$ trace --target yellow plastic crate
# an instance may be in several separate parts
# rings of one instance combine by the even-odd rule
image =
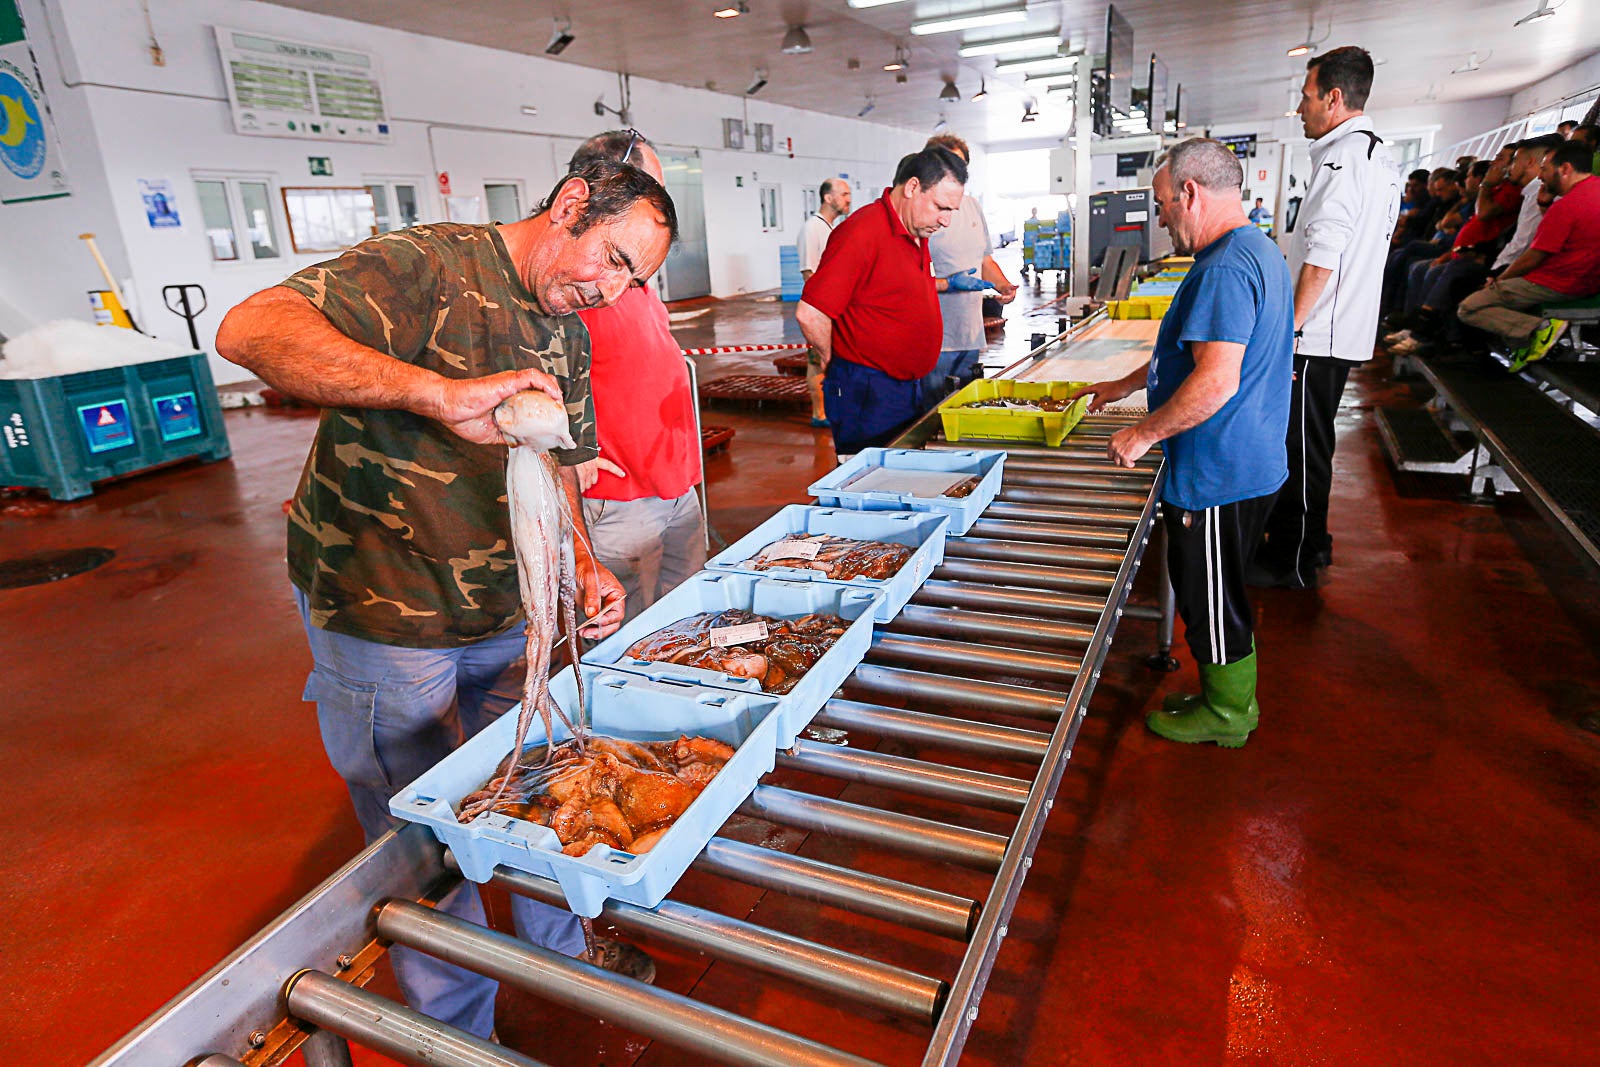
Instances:
[[[1031,382],[1002,379],[981,379],[969,384],[942,403],[939,407],[945,438],[950,441],[972,438],[1041,442],[1051,447],[1059,446],[1084,415],[1088,398],[1080,398],[1065,410],[1058,412],[993,408],[965,408],[970,402],[998,398],[1033,400],[1045,398],[1063,399],[1090,383],[1076,382]]]
[[[1112,319],[1162,319],[1170,306],[1172,298],[1168,296],[1152,296],[1140,297],[1136,296],[1122,301],[1112,301],[1108,303],[1108,313]]]

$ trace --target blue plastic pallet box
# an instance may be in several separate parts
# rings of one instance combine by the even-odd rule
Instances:
[[[869,511],[908,510],[943,514],[950,517],[948,536],[963,536],[1000,491],[1005,452],[996,450],[935,451],[868,448],[808,487],[808,491],[823,506]],[[875,467],[896,470],[954,473],[980,477],[979,485],[968,497],[921,496],[910,493],[850,490],[849,485]]]
[[[789,505],[706,563],[707,571],[747,573],[803,581],[824,581],[881,593],[875,621],[890,623],[937,565],[943,561],[947,516],[913,512],[874,512]],[[809,534],[821,534],[906,545],[914,552],[895,575],[883,580],[860,576],[846,580],[830,579],[815,570],[805,568],[801,560],[794,565],[759,569],[747,566],[748,561],[760,555],[765,548],[789,538]]]
[[[780,300],[790,302],[800,300],[804,285],[804,279],[800,271],[798,249],[793,244],[780,246]]]
[[[232,454],[205,355],[197,355],[37,379],[0,379],[0,484],[44,488],[58,501],[90,496],[95,481],[133,473],[192,456],[209,462],[226,458]]]
[[[841,583],[803,582],[731,572],[717,573],[701,571],[680,585],[581,657],[584,663],[641,675],[653,680],[685,682],[751,693],[762,693],[758,680],[679,664],[639,660],[625,654],[639,640],[682,620],[700,613],[739,608],[770,617],[793,619],[820,612],[840,616],[849,622],[848,629],[788,693],[779,695],[778,747],[789,748],[814,716],[854,670],[870,648],[879,593]]]
[[[401,791],[389,803],[395,816],[428,826],[452,852],[464,876],[477,883],[489,881],[497,864],[557,880],[572,912],[589,918],[598,915],[608,897],[651,908],[659,904],[705,845],[776,763],[777,698],[654,680],[586,666],[584,675],[592,732],[633,741],[669,741],[682,735],[710,737],[736,747],[736,752],[649,852],[637,855],[600,843],[581,856],[566,856],[553,829],[500,813],[481,814],[468,825],[457,821],[459,801],[484,786],[514,744],[519,704]],[[551,696],[569,713],[577,705],[574,672],[570,667],[550,680]],[[536,718],[526,740],[530,748],[545,744],[543,724]],[[568,732],[557,722],[557,743],[569,739]]]

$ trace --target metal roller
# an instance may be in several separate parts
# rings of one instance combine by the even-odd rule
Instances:
[[[1027,730],[836,698],[829,701],[813,720],[813,724],[847,730],[858,730],[884,737],[984,756],[995,756],[1032,763],[1043,759],[1048,743],[1048,734]]]
[[[930,1025],[936,1022],[946,987],[944,982],[901,968],[672,900],[664,900],[653,910],[613,899],[605,903],[600,917],[626,932],[642,935],[680,948],[776,975]],[[491,882],[516,894],[562,908],[568,905],[557,881],[501,867],[496,869]]]
[[[998,870],[1008,840],[1003,836],[772,786],[758,785],[739,810],[742,814],[780,824],[837,835],[903,853],[988,871]]]
[[[888,627],[889,632],[1002,641],[1010,643],[1084,645],[1094,634],[1091,626],[1029,617],[911,604],[907,604]]]
[[[919,699],[959,708],[979,710],[1000,715],[1051,720],[1059,718],[1066,708],[1063,694],[1023,686],[922,672],[864,662],[846,683],[846,691],[864,692],[876,696]]]
[[[628,1030],[725,1063],[757,1067],[779,1064],[801,1067],[872,1067],[869,1061],[667,991],[624,978],[566,956],[408,901],[389,901],[378,911],[376,925],[380,936],[489,977],[572,1010],[607,1019]]]
[[[1062,566],[1079,566],[1115,570],[1125,557],[1125,553],[1108,549],[1018,541],[997,540],[971,536],[949,538],[946,543],[946,558],[981,559],[1020,563]]]
[[[1128,512],[1068,504],[1007,502],[997,500],[984,511],[982,520],[1014,520],[1106,526],[1126,529],[1137,525],[1138,517]]]
[[[818,743],[801,739],[790,751],[777,753],[777,765],[834,778],[1011,813],[1020,812],[1026,800],[1029,781],[889,754]]]
[[[875,629],[867,659],[917,667],[928,667],[1025,677],[1065,684],[1070,682],[1081,666],[1081,660],[1076,656],[949,640],[912,634],[895,634]]]
[[[1072,499],[1081,505],[1111,510],[1119,510],[1131,513],[1130,518],[1135,519],[1145,500],[1145,494],[1124,492],[1103,492],[1073,487]],[[1056,504],[1062,501],[1064,494],[1061,488],[1049,488],[1008,484],[1003,480],[997,499],[1004,502]]]
[[[1011,462],[1011,457],[1018,456],[1075,461],[1081,460],[1086,453],[1105,459],[1104,443],[1097,442],[1092,448],[1075,446],[1070,435],[1061,446],[1051,446],[1005,441],[963,440],[956,442],[938,439],[928,441],[922,447],[929,450],[946,451],[964,451],[977,450],[1004,451],[1008,454],[1007,465]],[[1154,449],[1138,461],[1138,467],[1156,468],[1160,465],[1162,457],[1159,449]]]
[[[212,1054],[206,1056],[195,1063],[192,1067],[245,1067],[241,1062],[229,1056],[221,1054]]]
[[[1128,539],[1126,531],[1110,527],[1076,526],[1009,520],[980,520],[968,528],[967,537],[1017,541],[1112,546],[1125,553]]]
[[[1111,588],[1115,575],[1109,572],[1020,563],[947,558],[932,574],[936,579],[1085,592],[1106,592]]]
[[[1128,469],[1115,464],[1107,457],[1094,459],[1074,454],[1061,457],[1045,457],[1029,455],[1008,455],[1004,468],[1005,473],[1026,472],[1090,475],[1109,474],[1122,477],[1139,479],[1146,487],[1154,476],[1154,471],[1140,468]]]
[[[1108,466],[1107,470],[1090,473],[1076,473],[1063,471],[1031,469],[1015,470],[1008,463],[1003,474],[1002,485],[1009,488],[1026,487],[1061,489],[1081,489],[1099,492],[1146,493],[1151,483],[1148,477],[1118,473],[1122,469]]]
[[[291,979],[285,998],[290,1015],[406,1064],[422,1067],[542,1067],[540,1062],[423,1015],[393,1001],[318,971],[305,971]],[[431,909],[408,903],[405,907],[432,914]]]
[[[713,837],[691,866],[696,870],[725,877],[745,884],[768,889],[959,941],[966,941],[978,912],[978,903],[971,899],[721,837]]]
[[[349,1044],[345,1038],[331,1030],[318,1029],[307,1037],[299,1050],[306,1067],[353,1067],[353,1060]]]
[[[980,587],[964,582],[929,580],[911,598],[910,605],[939,605],[969,609],[974,612],[1001,612],[1064,618],[1098,618],[1107,605],[1105,599],[1099,596],[1043,590],[1000,587]]]

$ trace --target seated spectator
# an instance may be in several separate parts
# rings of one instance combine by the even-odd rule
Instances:
[[[1569,119],[1558,124],[1556,134],[1564,140],[1570,138],[1571,134],[1580,124],[1575,121]]]
[[[1593,153],[1585,143],[1566,141],[1545,159],[1540,179],[1557,197],[1542,219],[1530,247],[1488,285],[1462,302],[1458,314],[1463,323],[1496,334],[1513,346],[1513,370],[1547,353],[1565,328],[1565,322],[1545,318],[1537,312],[1542,304],[1568,299],[1589,297],[1600,291],[1600,183],[1592,179]]]
[[[1513,235],[1491,265],[1491,274],[1498,274],[1518,258],[1530,245],[1548,202],[1540,175],[1546,158],[1565,142],[1554,133],[1518,142],[1513,164],[1513,172],[1530,175],[1522,189],[1522,201]]]
[[[1481,160],[1472,165],[1467,191],[1475,198],[1476,210],[1457,234],[1451,250],[1434,259],[1415,263],[1406,289],[1404,329],[1383,339],[1395,355],[1408,355],[1432,343],[1442,325],[1449,322],[1460,299],[1479,286],[1488,275],[1490,260],[1516,221],[1521,202],[1522,187],[1535,170],[1525,162],[1522,170],[1515,170],[1516,145],[1505,145],[1492,162]]]
[[[1424,235],[1420,232],[1423,216],[1430,207],[1430,198],[1428,193],[1429,173],[1425,168],[1411,171],[1405,183],[1395,230],[1390,243],[1396,248],[1406,240],[1419,239]]]
[[[1431,259],[1448,251],[1455,235],[1462,224],[1459,211],[1454,211],[1462,195],[1455,171],[1449,168],[1437,168],[1429,176],[1430,207],[1424,216],[1427,238],[1409,241],[1392,250],[1384,270],[1380,300],[1380,314],[1387,315],[1397,326],[1406,281],[1411,264],[1420,259]]]
[[[1600,173],[1600,125],[1590,124],[1576,126],[1569,140],[1584,142],[1595,154],[1594,173]]]

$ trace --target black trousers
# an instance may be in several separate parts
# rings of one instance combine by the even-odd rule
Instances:
[[[1185,625],[1187,642],[1197,662],[1204,664],[1227,664],[1244,658],[1253,652],[1253,615],[1243,575],[1259,539],[1273,499],[1270,495],[1191,512],[1163,502],[1162,511],[1167,540],[1167,556],[1178,612]]]
[[[1296,353],[1287,441],[1288,480],[1277,494],[1265,527],[1265,539],[1255,558],[1271,574],[1292,577],[1298,585],[1312,584],[1318,558],[1331,553],[1332,539],[1327,528],[1335,442],[1334,421],[1353,361],[1327,357],[1307,357]]]

